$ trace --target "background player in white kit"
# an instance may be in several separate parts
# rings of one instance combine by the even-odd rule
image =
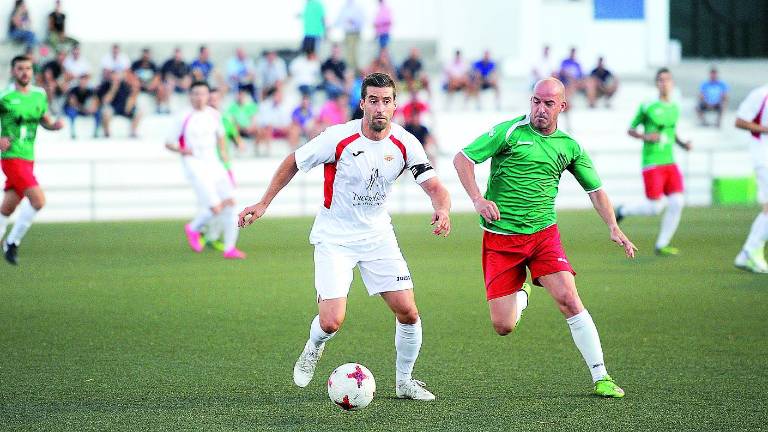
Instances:
[[[750,132],[750,152],[756,175],[758,186],[758,195],[759,201],[762,205],[762,210],[753,223],[746,242],[734,261],[736,267],[757,273],[768,273],[768,266],[764,254],[765,245],[768,238],[768,84],[752,91],[740,105],[737,112],[736,127]]]
[[[422,342],[421,324],[413,293],[410,273],[396,240],[389,216],[384,205],[392,184],[408,168],[431,200],[434,210],[432,221],[434,234],[447,236],[450,231],[449,209],[450,197],[429,163],[422,146],[415,137],[398,125],[390,122],[396,107],[395,84],[387,74],[373,73],[365,78],[362,85],[360,106],[364,114],[363,118],[329,128],[285,159],[277,170],[260,202],[246,208],[239,214],[239,226],[246,227],[262,216],[275,196],[300,170],[305,171],[324,163],[324,202],[317,215],[310,236],[310,242],[314,245],[315,277],[319,313],[311,323],[309,339],[294,367],[294,383],[303,388],[311,381],[326,341],[333,337],[345,319],[346,299],[353,276],[353,267],[358,266],[369,295],[380,295],[396,316],[396,393],[399,398],[433,400],[435,396],[411,376]]]
[[[219,158],[219,151],[224,161],[229,160],[225,144],[223,127],[220,113],[208,105],[210,94],[209,84],[202,82],[195,82],[190,88],[190,98],[192,109],[179,118],[167,139],[166,148],[181,154],[185,173],[193,187],[201,205],[201,209],[197,216],[184,227],[190,247],[196,252],[202,251],[200,229],[215,217],[220,218],[224,229],[224,250],[223,257],[229,259],[243,259],[246,255],[235,247],[238,235],[233,186]]]

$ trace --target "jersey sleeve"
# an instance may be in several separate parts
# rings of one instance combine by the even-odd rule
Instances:
[[[632,129],[636,128],[638,126],[643,123],[645,116],[645,108],[644,104],[641,104],[638,109],[637,112],[631,122],[630,127]]]
[[[480,136],[462,150],[462,153],[469,159],[478,164],[483,162],[497,154],[503,148],[507,134],[512,122],[506,122],[496,125],[490,129],[490,131]]]
[[[179,116],[175,118],[166,138],[166,144],[176,145],[179,143],[179,139],[182,133],[183,124],[185,116]]]
[[[742,101],[737,110],[737,118],[741,119],[748,122],[752,122],[760,111],[761,106],[765,103],[766,95],[759,91],[753,90],[744,101]]]
[[[416,137],[409,133],[404,134],[404,144],[406,148],[406,153],[407,159],[405,162],[406,168],[410,170],[413,175],[415,181],[420,184],[436,176],[436,172],[430,163],[424,150],[423,146]]]
[[[334,138],[335,135],[332,130],[326,129],[324,132],[297,149],[294,153],[297,167],[303,172],[307,172],[319,164],[332,163],[336,160],[335,151],[337,142]]]
[[[572,173],[583,189],[588,193],[593,192],[602,188],[602,182],[597,172],[594,167],[592,162],[586,151],[584,150],[577,143],[577,150],[576,155],[570,165],[567,167],[568,171]]]

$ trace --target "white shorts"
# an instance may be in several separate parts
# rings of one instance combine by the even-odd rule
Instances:
[[[756,178],[757,182],[757,186],[758,202],[761,204],[768,204],[768,166],[761,166],[755,168]]]
[[[202,164],[194,163],[184,163],[185,173],[195,192],[200,205],[208,208],[217,206],[227,199],[232,199],[234,196],[234,189],[230,179],[223,167],[208,167]]]
[[[358,266],[367,291],[371,296],[386,292],[405,290],[414,288],[409,270],[397,243],[394,233],[390,233],[373,239],[344,244],[337,244],[322,242],[316,244],[314,253],[315,271],[315,285],[319,299],[330,299],[347,297],[353,277],[353,268]]]

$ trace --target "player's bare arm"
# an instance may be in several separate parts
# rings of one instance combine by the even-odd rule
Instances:
[[[431,225],[434,227],[433,234],[445,237],[449,235],[451,228],[449,213],[451,204],[450,200],[450,196],[447,190],[442,184],[436,176],[421,183],[420,185],[427,195],[430,197],[434,211],[431,222]]]
[[[660,139],[660,133],[653,133],[647,134],[640,132],[636,129],[628,129],[628,135],[634,138],[650,142],[658,142]]]
[[[43,128],[47,130],[54,131],[62,129],[64,125],[61,119],[53,120],[47,112],[40,120],[40,124]]]
[[[184,156],[190,155],[192,154],[192,150],[187,148],[183,149],[177,144],[179,143],[166,143],[165,145],[166,149],[173,152],[178,153]]]
[[[0,151],[6,151],[10,148],[11,142],[11,141],[9,137],[2,136],[4,137],[0,137]]]
[[[676,144],[683,148],[687,151],[690,151],[692,147],[692,143],[689,139],[688,141],[682,139],[677,135],[676,134],[675,139]]]
[[[250,225],[258,219],[262,217],[269,205],[275,197],[292,179],[298,171],[296,163],[295,154],[291,153],[285,158],[276,171],[261,200],[257,203],[247,207],[238,214],[238,227],[244,228]]]
[[[748,121],[740,118],[736,118],[735,127],[741,129],[746,130],[750,132],[762,134],[768,134],[768,127],[760,124],[753,121]]]
[[[474,163],[466,157],[463,153],[459,152],[454,158],[454,165],[462,185],[473,203],[475,210],[489,223],[500,219],[500,213],[496,204],[492,201],[485,199],[480,191],[476,181],[474,169]]]
[[[611,240],[623,247],[627,257],[634,258],[637,248],[620,229],[616,220],[614,210],[610,200],[607,194],[603,189],[589,193],[590,199],[597,212],[609,228]]]

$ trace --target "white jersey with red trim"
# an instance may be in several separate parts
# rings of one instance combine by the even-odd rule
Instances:
[[[750,92],[744,101],[739,105],[737,112],[737,117],[748,122],[753,122],[763,126],[768,126],[768,85],[765,85]],[[751,133],[750,148],[752,159],[756,167],[768,167],[768,134]]]
[[[385,206],[391,186],[406,169],[410,170],[416,182],[420,184],[436,175],[428,160],[423,147],[415,137],[400,126],[392,122],[390,135],[379,141],[370,140],[363,135],[361,130],[362,120],[358,119],[339,125],[329,127],[321,134],[295,151],[297,168],[305,172],[320,164],[324,164],[324,200],[315,220],[310,237],[311,244],[323,242],[342,244],[367,239],[392,230],[391,220]]]
[[[215,109],[208,106],[201,110],[189,110],[177,119],[166,141],[172,144],[177,144],[181,147],[193,150],[192,154],[184,157],[185,164],[204,165],[212,164],[220,165],[218,154],[218,139],[224,136],[223,124],[220,113]]]

